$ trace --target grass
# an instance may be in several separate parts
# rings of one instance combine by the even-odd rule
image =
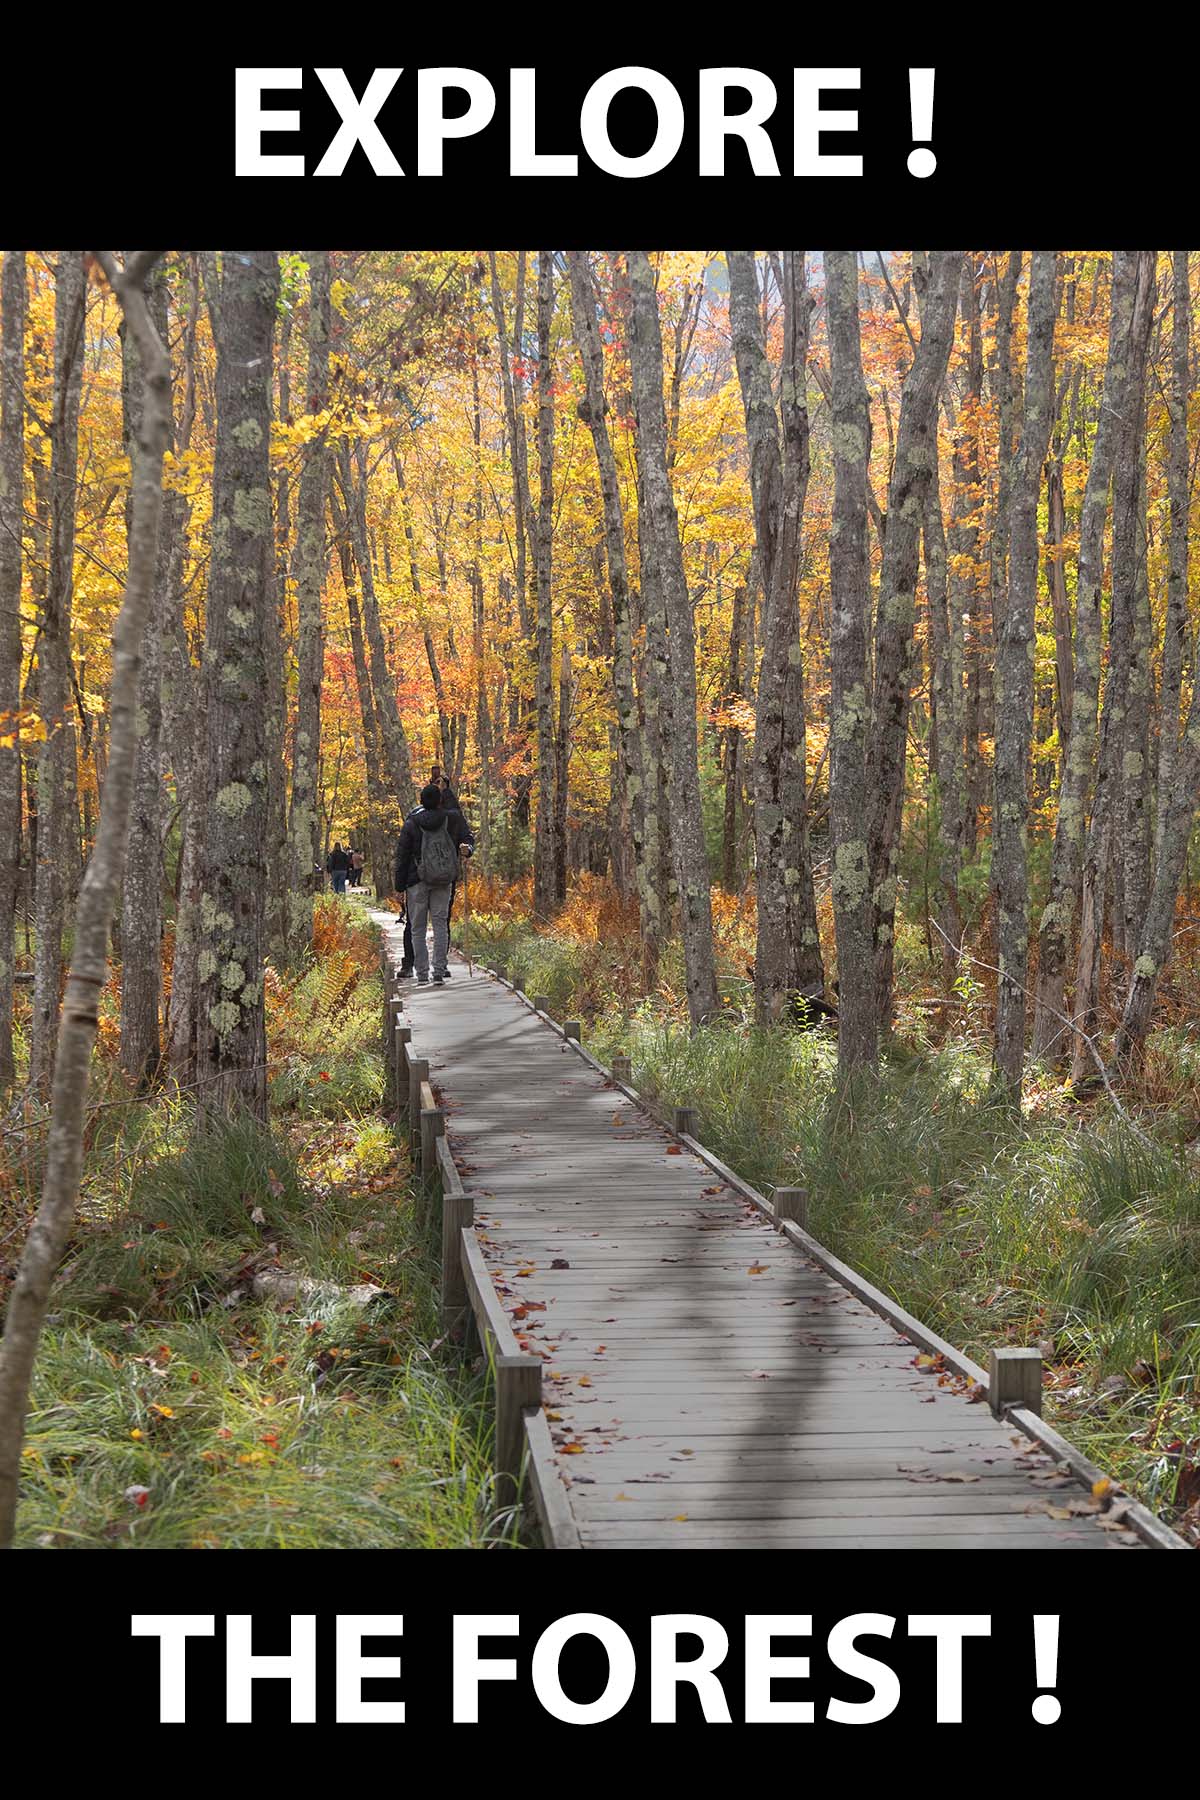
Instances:
[[[931,1326],[986,1365],[989,1347],[1007,1343],[1040,1345],[1047,1362],[1046,1414],[1086,1452],[1200,1542],[1200,1171],[1196,1035],[1173,1024],[1150,1038],[1145,1092],[1133,1098],[1147,1142],[1129,1130],[1105,1100],[1080,1109],[1059,1089],[1033,1087],[1021,1119],[991,1096],[983,997],[955,1013],[955,1024],[938,1040],[914,972],[922,966],[911,927],[899,948],[899,1027],[882,1075],[839,1093],[833,1033],[756,1028],[746,979],[750,934],[731,912],[718,963],[724,1017],[700,1031],[688,1027],[675,945],[663,960],[659,986],[647,994],[634,979],[629,920],[594,894],[536,933],[502,891],[479,908],[477,954],[491,943],[525,991],[546,993],[556,1016],[582,1018],[589,1048],[606,1063],[618,1049],[631,1053],[635,1085],[662,1104],[695,1106],[704,1143],[760,1190],[792,1184],[808,1188],[810,1226],[821,1241]]]
[[[492,1505],[487,1374],[438,1351],[435,1248],[402,1151],[378,1110],[383,1078],[379,1048],[380,989],[373,941],[341,902],[319,902],[315,956],[295,977],[269,976],[272,1131],[244,1118],[201,1128],[184,1103],[113,1104],[92,1127],[93,1196],[58,1281],[36,1371],[25,1459],[18,1542],[49,1547],[470,1547],[511,1541],[511,1520]],[[255,1278],[285,1274],[308,1286],[256,1292]],[[364,1306],[350,1292],[368,1283],[378,1294]]]

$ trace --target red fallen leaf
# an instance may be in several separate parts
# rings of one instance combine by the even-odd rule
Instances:
[[[682,1147],[678,1145],[671,1145],[667,1147],[667,1154],[672,1155],[682,1155]]]

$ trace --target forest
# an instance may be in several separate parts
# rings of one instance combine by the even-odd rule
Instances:
[[[747,1179],[807,1187],[816,1235],[957,1344],[1040,1344],[1050,1417],[1200,1546],[1200,684],[1197,679],[1195,259],[1188,251],[489,251],[5,252],[0,280],[0,1240],[0,1540],[35,1546],[480,1545],[506,1541],[487,1477],[485,1371],[452,1358],[437,1336],[429,1230],[384,1105],[379,960],[364,903],[326,890],[331,850],[360,849],[374,903],[393,910],[397,836],[434,769],[445,772],[475,835],[452,935],[464,954],[498,957],[667,1101],[697,1107],[712,1147]]]

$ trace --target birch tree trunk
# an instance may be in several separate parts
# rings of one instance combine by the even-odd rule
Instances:
[[[818,994],[824,984],[807,841],[807,785],[802,653],[798,597],[804,509],[809,475],[809,430],[805,388],[810,301],[805,284],[804,251],[781,255],[785,323],[780,402],[783,427],[782,446],[762,328],[754,253],[726,252],[730,283],[730,317],[750,451],[750,475],[757,553],[764,586],[763,654],[758,674],[753,778],[757,883],[756,1010],[760,1023],[777,1018],[789,992]]]
[[[537,436],[539,483],[536,548],[536,715],[538,791],[534,856],[533,904],[535,917],[551,917],[558,904],[558,871],[561,855],[558,839],[557,774],[555,750],[552,574],[554,427],[553,380],[551,357],[551,332],[554,302],[552,251],[538,251],[537,327],[538,331],[538,431]]]
[[[78,425],[82,374],[85,296],[84,264],[80,251],[61,251],[56,272],[54,375],[49,491],[49,545],[47,585],[38,648],[38,709],[47,733],[38,757],[38,861],[36,895],[36,934],[29,1076],[33,1091],[46,1094],[50,1083],[57,1041],[65,900],[76,822],[70,815],[76,787],[73,763],[75,738],[70,722],[71,690],[70,656],[77,487]]]
[[[25,1243],[8,1304],[0,1362],[0,1546],[12,1544],[29,1385],[53,1277],[67,1240],[78,1197],[82,1162],[86,1087],[98,1022],[99,997],[107,976],[108,936],[125,857],[136,751],[139,662],[153,604],[162,495],[162,465],[171,425],[170,364],[144,301],[142,286],[156,253],[135,251],[122,271],[108,252],[99,254],[136,344],[146,391],[133,476],[134,490],[127,584],[114,634],[109,710],[111,724],[105,784],[98,831],[79,897],[72,956],[55,1056],[51,1122],[41,1202]]]
[[[994,1032],[994,1070],[1009,1098],[1019,1104],[1023,1071],[1028,961],[1029,894],[1027,849],[1038,560],[1037,512],[1043,464],[1048,451],[1054,411],[1053,336],[1058,307],[1057,254],[1043,251],[1032,254],[1028,308],[1026,375],[1021,433],[1014,461],[1010,499],[1010,550],[1006,601],[997,646],[995,791],[992,868],[997,907],[999,977]]]
[[[867,686],[867,619],[870,600],[867,489],[871,420],[861,354],[857,258],[855,252],[824,252],[831,387],[831,427],[835,482],[830,547],[831,614],[830,799],[832,850],[832,897],[838,960],[838,1061],[842,1079],[877,1062],[878,1028],[873,968],[870,860],[866,826],[868,809],[867,736],[870,707]]]
[[[298,493],[296,535],[292,561],[298,608],[297,667],[297,710],[293,757],[291,807],[289,819],[288,940],[293,957],[310,947],[312,935],[312,895],[320,845],[317,793],[321,735],[321,703],[324,663],[322,599],[326,570],[326,513],[329,483],[328,429],[324,424],[306,446]],[[331,277],[329,252],[317,251],[307,254],[310,277],[306,413],[317,417],[328,409],[331,329]]]
[[[714,1017],[718,1007],[712,936],[711,891],[701,803],[698,763],[694,618],[685,575],[675,504],[668,468],[661,329],[654,273],[645,251],[628,252],[630,292],[630,359],[646,530],[643,543],[659,586],[667,622],[672,692],[671,771],[672,839],[681,917],[690,1018],[695,1025]]]
[[[24,339],[26,312],[26,267],[24,251],[5,251],[0,290],[2,333],[0,340],[0,715],[8,715],[0,729],[0,737],[12,737],[11,747],[0,743],[0,1095],[12,1086],[15,1074],[13,1054],[13,1000],[14,940],[20,857],[21,817],[21,754],[19,730],[15,718],[20,705],[22,653],[21,608],[24,520]]]
[[[265,1122],[267,1110],[266,1049],[263,992],[265,909],[262,858],[267,802],[267,749],[263,702],[274,602],[272,520],[269,474],[272,342],[280,280],[276,252],[227,252],[224,257],[217,350],[217,428],[213,478],[213,515],[203,676],[206,708],[205,751],[202,764],[203,822],[199,853],[197,1078],[205,1106],[228,1115],[243,1107]]]
[[[1073,930],[1079,907],[1087,813],[1096,755],[1101,668],[1102,604],[1105,524],[1128,378],[1129,337],[1137,276],[1137,258],[1133,252],[1114,252],[1108,349],[1101,401],[1080,515],[1073,686],[1070,726],[1063,763],[1047,901],[1039,926],[1039,963],[1033,1033],[1034,1058],[1054,1058],[1069,1047],[1069,1026],[1066,1020],[1066,977]]]
[[[962,252],[933,252],[929,260],[921,336],[903,388],[889,496],[876,622],[871,744],[868,753],[869,836],[877,1021],[880,1034],[890,1025],[898,860],[904,789],[909,705],[913,670],[915,602],[921,532],[937,445],[937,408],[950,354],[962,263]]]

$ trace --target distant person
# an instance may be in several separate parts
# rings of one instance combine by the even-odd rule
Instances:
[[[449,780],[442,771],[440,765],[434,764],[431,770],[429,786],[439,788],[443,797],[443,808],[448,812],[461,812],[460,804],[450,787]],[[414,973],[414,953],[411,922],[406,908],[402,947],[402,961],[398,973],[398,979],[409,979]],[[451,886],[447,918],[447,928],[452,915],[457,883]],[[423,809],[419,803],[406,817],[406,821],[414,817]],[[452,973],[447,965],[446,978]]]
[[[351,849],[350,854],[350,885],[357,889],[361,889],[363,885],[364,858],[361,849]]]
[[[326,871],[330,877],[334,894],[345,895],[347,879],[351,864],[349,856],[338,840],[329,854],[326,864]]]
[[[430,963],[426,932],[432,918],[434,940],[432,974],[433,985],[442,985],[447,977],[449,941],[448,918],[451,893],[463,858],[472,853],[473,839],[463,813],[443,806],[443,789],[431,782],[421,793],[419,807],[407,818],[399,838],[395,872],[395,889],[407,898],[406,957],[410,942],[417,984],[426,985],[430,980]]]

